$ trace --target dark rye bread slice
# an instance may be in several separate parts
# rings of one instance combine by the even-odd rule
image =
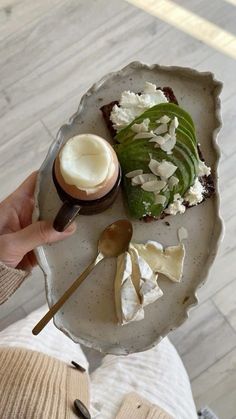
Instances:
[[[110,117],[111,112],[114,105],[119,105],[119,101],[113,101],[108,104],[102,106],[100,109],[108,129],[113,139],[115,138],[116,132],[111,122]],[[210,176],[204,176],[199,179],[202,184],[204,188],[204,192],[203,194],[204,198],[202,202],[213,195],[215,191],[213,176],[209,175]],[[164,87],[162,88],[158,87],[156,88],[162,90],[166,97],[169,102],[178,105],[178,101],[174,94],[173,90],[169,87]],[[162,219],[169,215],[163,212],[159,217],[155,217],[147,215],[142,218],[145,222],[147,222],[155,220]],[[203,161],[205,161],[199,145],[198,146],[198,150],[199,158]],[[186,209],[191,208],[188,203],[184,201],[183,204],[185,205]]]

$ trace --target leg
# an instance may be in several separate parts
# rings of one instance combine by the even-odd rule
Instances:
[[[61,332],[54,326],[52,321],[48,324],[42,332],[37,336],[32,336],[32,329],[35,325],[46,312],[48,307],[46,305],[31,313],[25,318],[11,325],[4,330],[0,332],[0,346],[8,346],[21,347],[44,353],[67,363],[73,360],[75,361],[87,369],[88,367],[88,363],[86,358],[80,347],[80,345],[75,343]]]
[[[126,394],[135,391],[153,403],[159,405],[176,419],[193,419],[197,418],[196,410],[192,396],[191,388],[188,376],[180,358],[174,347],[166,337],[154,348],[145,352],[134,354],[127,356],[117,356],[109,355],[105,357],[101,365],[91,376],[91,386],[92,402],[101,412],[102,419],[110,419],[114,417],[118,411],[123,399]]]

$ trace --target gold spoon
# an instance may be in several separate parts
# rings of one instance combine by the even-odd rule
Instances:
[[[67,300],[75,291],[93,269],[95,266],[105,258],[110,257],[115,257],[127,250],[132,236],[133,231],[131,222],[127,220],[118,220],[110,225],[102,232],[98,242],[98,252],[96,257],[82,273],[66,291],[62,296],[49,310],[46,314],[37,324],[32,331],[33,334],[36,335],[42,330],[64,304]]]

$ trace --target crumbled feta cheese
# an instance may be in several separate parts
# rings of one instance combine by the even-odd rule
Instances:
[[[141,123],[137,124],[133,124],[131,128],[132,130],[133,131],[137,133],[144,132],[148,132],[150,120],[149,118],[145,118]]]
[[[155,93],[156,91],[156,85],[149,82],[145,82],[144,91],[144,93]]]
[[[143,204],[146,212],[148,212],[150,208],[151,204],[152,203],[144,201]]]
[[[128,125],[135,119],[136,115],[136,111],[132,107],[128,108],[123,108],[116,105],[115,104],[111,112],[110,118],[112,122],[115,129],[121,129],[127,126]]]
[[[198,178],[196,178],[195,182],[189,189],[186,193],[184,197],[185,201],[187,201],[188,202],[190,206],[196,205],[202,201],[204,197],[203,195],[204,191],[204,188]]]
[[[170,204],[169,205],[165,210],[165,212],[166,214],[175,215],[179,213],[183,214],[184,213],[186,209],[184,205],[183,204],[183,198],[181,198],[180,194],[175,194],[174,197],[174,201]]]
[[[146,110],[158,104],[169,102],[161,90],[156,90],[156,86],[150,83],[146,83],[144,88],[144,92],[140,95],[134,93],[129,91],[124,91],[121,96],[119,106],[115,105],[114,106],[111,113],[110,118],[112,122],[115,129],[119,130],[123,128],[133,121],[136,117],[140,115]]]
[[[209,176],[211,173],[211,168],[207,166],[206,166],[205,162],[204,162],[200,160],[199,162],[198,171],[198,176],[200,177],[205,176]]]

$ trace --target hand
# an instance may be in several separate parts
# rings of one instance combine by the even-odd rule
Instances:
[[[32,224],[32,215],[34,204],[34,194],[37,172],[34,172],[8,197],[0,204],[0,261],[10,267],[30,270],[36,263],[36,259],[32,250],[38,246],[46,243],[50,243],[62,240],[74,233],[76,229],[75,223],[71,224],[68,229],[60,233],[53,229],[51,223],[44,221],[39,221]]]

